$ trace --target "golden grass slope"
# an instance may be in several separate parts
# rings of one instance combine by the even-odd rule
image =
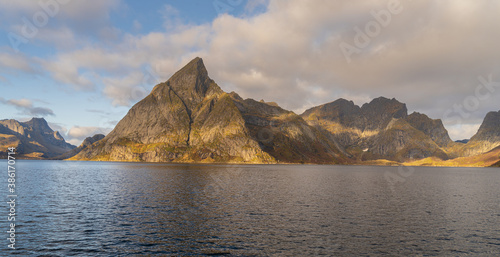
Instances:
[[[442,160],[435,157],[431,157],[415,161],[406,162],[402,165],[411,166],[435,166],[458,167],[489,167],[491,166],[496,167],[500,167],[500,146],[492,150],[485,153],[473,156],[461,157],[449,160]]]

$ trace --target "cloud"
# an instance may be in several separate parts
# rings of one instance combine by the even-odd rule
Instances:
[[[313,3],[303,0],[261,0],[246,4],[248,10],[267,4],[265,11],[249,16],[236,17],[226,14],[220,15],[210,23],[198,25],[183,24],[176,10],[167,6],[162,9],[167,30],[138,35],[118,32],[109,40],[115,44],[89,44],[76,50],[61,52],[47,59],[43,65],[57,81],[83,88],[93,87],[81,71],[91,70],[99,73],[103,92],[116,105],[130,105],[139,99],[130,95],[133,88],[151,84],[141,82],[141,73],[145,74],[144,67],[152,67],[156,75],[154,81],[163,81],[196,55],[202,57],[212,78],[226,91],[235,91],[246,97],[276,102],[285,108],[300,112],[311,106],[333,101],[340,97],[364,102],[379,96],[394,97],[408,105],[409,109],[426,113],[433,118],[442,118],[448,110],[474,96],[479,83],[478,76],[491,77],[500,82],[500,52],[496,50],[500,42],[499,17],[500,2],[488,1],[443,0],[399,1],[398,12],[392,12],[387,0],[359,1],[340,1],[318,0]],[[500,109],[496,101],[500,95],[500,90],[495,89],[461,120],[463,124],[478,124],[488,111]],[[97,6],[101,24],[106,28],[114,0]],[[341,44],[349,44],[357,50],[347,56]],[[361,46],[355,42],[361,38],[367,43]],[[87,14],[94,7],[82,6]],[[464,128],[464,137],[473,130]]]
[[[95,127],[88,127],[72,126],[68,132],[68,136],[73,139],[76,139],[83,140],[88,137],[90,137],[96,134],[97,134],[100,129],[101,128]]]
[[[472,134],[473,136],[478,130],[480,126],[480,124],[461,124],[459,125],[449,126],[447,130],[448,130],[450,138],[455,141],[457,140],[470,139]]]
[[[41,43],[68,49],[105,39],[110,35],[105,31],[112,31],[116,29],[111,26],[110,12],[114,10],[119,10],[121,5],[119,0],[62,1],[58,0],[28,1],[16,1],[0,0],[0,28],[5,29],[12,48],[17,52],[24,50],[25,44],[32,43],[39,45]]]
[[[0,54],[0,68],[5,69],[13,70],[30,73],[34,72],[34,69],[31,64],[29,58],[23,55],[16,55],[4,52]]]
[[[165,29],[170,30],[174,29],[179,25],[181,25],[180,14],[180,13],[177,9],[170,5],[166,4],[160,10],[159,12],[162,17],[164,21],[163,27],[164,25]]]
[[[135,37],[131,35],[126,36],[122,42],[111,49],[100,47],[87,47],[73,51],[60,53],[56,56],[41,61],[41,65],[50,73],[55,80],[61,83],[71,85],[78,89],[91,90],[96,86],[89,77],[82,74],[82,70],[106,73],[101,80],[104,85],[104,94],[113,98],[114,105],[125,105],[130,100],[136,101],[140,99],[127,96],[133,86],[141,86],[137,84],[131,86],[131,82],[138,83],[146,77],[145,82],[152,83],[147,86],[152,86],[167,79],[178,69],[196,55],[195,53],[184,55],[194,49],[200,49],[208,47],[205,40],[209,37],[208,26],[194,26],[189,29],[183,30],[172,35],[155,32],[142,36]],[[119,86],[118,82],[124,82]],[[122,88],[126,92],[120,92]]]
[[[49,72],[53,74],[53,79],[61,83],[72,86],[76,89],[83,90],[92,90],[95,86],[89,78],[83,74],[81,74],[79,68],[74,64],[74,60],[66,59],[68,60],[59,60],[59,62],[52,62],[42,61],[42,66]]]
[[[37,107],[33,106],[33,104],[31,100],[25,99],[13,99],[7,100],[3,98],[0,97],[0,102],[4,104],[12,106],[21,111],[22,114],[27,115],[34,117],[36,117],[55,116],[54,112],[51,109],[43,107]]]
[[[68,130],[65,125],[58,123],[48,122],[50,128],[56,131],[60,132],[61,135],[66,135],[68,131]]]
[[[105,78],[103,82],[104,82],[105,86],[104,90],[104,94],[110,98],[113,99],[112,104],[116,106],[128,106],[132,103],[139,101],[147,95],[149,90],[146,90],[146,85],[142,82],[146,79],[145,74],[139,72],[135,72],[123,78]]]
[[[22,23],[23,16],[30,21],[34,20],[34,17],[43,16],[36,13],[44,13],[52,19],[52,23],[57,26],[63,23],[70,25],[75,28],[80,32],[93,28],[97,28],[108,22],[110,18],[110,11],[119,8],[120,0],[99,0],[77,1],[72,0],[68,1],[51,0],[37,1],[20,1],[0,0],[0,13],[3,20],[9,21],[8,24],[13,23],[13,20]]]
[[[133,23],[132,27],[133,31],[137,32],[141,30],[142,30],[142,25],[138,20],[134,20]]]
[[[99,124],[104,126],[106,127],[95,127],[75,126],[71,127],[67,132],[67,141],[72,144],[77,146],[81,144],[86,137],[91,137],[97,134],[103,134],[105,135],[109,133],[112,129],[113,128],[108,126],[115,125],[117,121],[113,121],[113,125],[111,122],[103,122]]]
[[[256,9],[263,8],[267,7],[269,3],[269,0],[250,0],[246,2],[245,9],[246,11],[251,13],[255,11]]]

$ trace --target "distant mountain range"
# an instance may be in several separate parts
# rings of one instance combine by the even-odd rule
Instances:
[[[39,159],[42,158],[51,158],[62,154],[75,148],[76,147],[66,142],[60,134],[50,128],[45,119],[41,118],[34,118],[27,122],[21,122],[12,119],[8,120],[0,120],[0,147],[1,155],[4,156],[8,147],[16,147],[18,152],[22,157],[27,158]]]
[[[78,148],[67,144],[58,133],[51,130],[43,119],[35,119],[26,123],[9,120],[0,121],[0,146],[4,148],[16,144],[26,157],[80,160],[156,162],[245,163],[314,163],[337,164],[396,164],[462,166],[491,166],[500,161],[500,118],[500,112],[489,112],[475,136],[467,142],[452,142],[441,120],[434,120],[423,114],[414,112],[408,115],[406,105],[394,99],[379,97],[359,107],[351,101],[342,99],[312,108],[299,115],[280,107],[275,103],[243,99],[235,92],[225,93],[209,76],[201,58],[195,58],[167,81],[155,86],[150,94],[131,108],[127,114],[107,136],[99,135],[89,138]],[[20,128],[31,133],[21,132]]]

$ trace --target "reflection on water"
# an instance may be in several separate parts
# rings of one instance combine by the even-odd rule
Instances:
[[[496,169],[419,168],[405,181],[390,188],[383,173],[397,168],[387,167],[296,165],[182,165],[88,162],[36,161],[18,161],[18,214],[17,233],[19,249],[12,253],[23,255],[71,256],[78,255],[100,256],[121,255],[197,256],[212,255],[241,256],[306,256],[329,255],[347,256],[378,255],[496,255],[500,253],[500,190],[497,184],[500,179],[500,172]],[[7,209],[2,207],[0,215],[6,217]],[[1,227],[6,230],[8,224],[2,220]],[[1,253],[7,252],[5,242]]]

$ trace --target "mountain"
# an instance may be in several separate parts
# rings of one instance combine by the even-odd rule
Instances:
[[[496,112],[489,112],[485,117],[478,131],[460,151],[460,156],[470,156],[484,153],[500,145],[500,111]]]
[[[210,78],[201,58],[195,58],[166,81],[155,86],[150,94],[131,108],[127,114],[106,137],[83,150],[71,159],[76,160],[140,161],[153,162],[209,162],[266,163],[286,162],[335,163],[344,162],[345,158],[336,146],[315,129],[307,124],[302,118],[271,103],[259,102],[249,99],[243,100],[235,93],[227,94]],[[273,124],[279,125],[279,129],[274,128]]]
[[[432,139],[438,146],[442,147],[446,147],[451,146],[453,142],[450,137],[441,120],[439,119],[430,119],[427,115],[416,112],[414,112],[406,118],[406,121],[412,126],[417,129],[421,131]]]
[[[57,160],[61,160],[68,159],[76,155],[82,151],[86,149],[94,143],[99,141],[105,137],[105,135],[101,134],[97,134],[91,137],[88,137],[77,147],[73,149],[51,159]]]
[[[267,103],[262,101],[258,102],[252,99],[243,99],[237,94],[233,92],[230,95],[245,121],[245,126],[249,131],[251,136],[258,142],[261,149],[277,160],[283,162],[322,163],[332,163],[332,160],[343,162],[347,161],[337,143],[326,136],[317,129],[309,125],[298,115],[292,112],[283,109],[273,102]]]
[[[51,158],[73,149],[76,147],[64,141],[64,138],[56,131],[54,131],[50,128],[45,119],[41,118],[33,118],[29,121],[25,122],[21,122],[12,119],[8,120],[0,120],[0,151],[4,152],[9,147],[17,147],[17,152],[19,157],[30,158]]]
[[[363,161],[379,159],[384,159],[401,162],[410,159],[419,159],[434,156],[444,159],[450,158],[444,148],[452,143],[445,128],[440,120],[433,120],[425,115],[418,113],[407,114],[406,105],[394,99],[379,97],[359,107],[352,102],[344,99],[339,99],[333,102],[308,109],[301,116],[311,125],[322,131],[335,141],[353,158]]]

